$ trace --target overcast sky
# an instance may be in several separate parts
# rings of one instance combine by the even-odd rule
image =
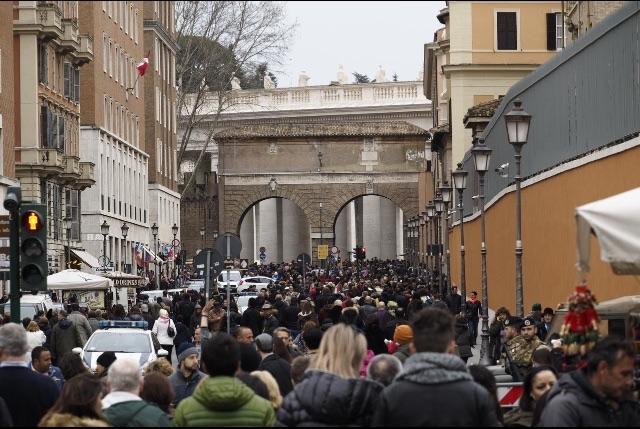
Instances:
[[[374,79],[380,64],[383,68],[389,81],[396,72],[400,80],[415,80],[418,76],[423,60],[423,45],[433,40],[433,32],[442,25],[435,19],[440,9],[446,6],[444,1],[397,1],[393,2],[383,1],[356,2],[346,1],[288,1],[286,5],[288,20],[299,23],[294,40],[277,76],[279,87],[296,86],[299,73],[304,70],[311,77],[309,85],[325,85],[336,79],[338,64],[342,64],[350,82],[354,81],[351,72],[357,71]]]

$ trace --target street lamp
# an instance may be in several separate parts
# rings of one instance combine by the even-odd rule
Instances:
[[[422,267],[426,266],[426,226],[425,228],[427,217],[426,212],[422,212],[419,216],[420,220],[420,246],[422,249],[421,259],[420,262]]]
[[[458,193],[458,204],[460,224],[460,238],[461,268],[461,275],[460,280],[462,300],[462,308],[463,314],[465,314],[466,300],[466,285],[465,262],[464,224],[463,203],[463,193],[466,188],[468,172],[463,169],[462,163],[458,163],[457,168],[452,174],[454,186]]]
[[[437,282],[438,286],[438,291],[442,294],[443,277],[442,279],[443,272],[442,265],[443,261],[442,256],[442,247],[441,238],[442,240],[441,224],[442,214],[444,210],[444,202],[441,195],[438,190],[434,199],[435,215],[435,226],[436,240],[435,238],[436,246],[436,265],[438,272]]]
[[[71,223],[72,219],[69,217],[65,217],[63,220],[64,227],[66,232],[67,240],[66,264],[66,268],[69,269],[70,267],[70,243],[71,227]]]
[[[158,265],[158,244],[156,238],[158,234],[159,230],[159,228],[155,222],[154,222],[152,226],[151,227],[152,234],[154,238],[154,243],[155,257],[154,259],[156,271],[155,276],[156,274],[156,286],[159,290],[160,288],[160,279]]]
[[[175,255],[175,243],[179,228],[175,222],[174,221],[174,225],[172,227],[173,239],[174,237],[172,244],[172,255],[174,263],[173,272],[174,270],[174,283],[176,280],[176,276]]]
[[[121,231],[123,239],[123,240],[125,243],[125,255],[123,265],[126,265],[127,261],[127,257],[126,254],[128,253],[126,249],[127,249],[126,243],[126,239],[128,234],[129,227],[126,222],[124,222],[121,227]],[[123,266],[123,270],[124,272],[124,268]]]
[[[204,242],[205,232],[205,228],[204,226],[200,228],[201,244],[201,249],[204,249]]]
[[[446,252],[446,256],[444,260],[445,264],[447,279],[444,286],[445,286],[446,296],[450,295],[450,287],[448,287],[451,280],[450,267],[449,235],[448,232],[449,227],[448,222],[449,215],[448,211],[449,205],[452,200],[452,189],[449,185],[446,181],[438,187],[444,204],[445,219],[444,228],[444,252]]]
[[[523,110],[521,100],[517,99],[514,102],[514,109],[505,115],[505,121],[509,143],[515,148],[516,173],[515,178],[516,190],[516,235],[515,246],[516,268],[516,313],[518,317],[524,317],[523,290],[522,257],[523,252],[521,236],[521,154],[522,147],[527,143],[531,115]]]
[[[484,174],[488,171],[490,158],[492,150],[484,144],[484,138],[479,138],[477,143],[471,150],[474,158],[475,168],[479,178],[479,199],[481,215],[481,274],[482,296],[482,336],[480,363],[481,365],[488,366],[492,364],[489,355],[488,313],[488,297],[487,274],[485,233],[484,200]]]
[[[434,263],[435,257],[434,250],[435,234],[434,230],[432,226],[435,215],[435,205],[430,200],[426,206],[426,210],[428,221],[428,254],[430,261],[429,260],[430,267],[429,271],[430,285],[431,286],[434,268]]]
[[[100,227],[101,229],[101,235],[103,235],[103,268],[105,268],[107,264],[106,247],[106,238],[109,234],[110,225],[108,224],[106,220],[104,220]]]

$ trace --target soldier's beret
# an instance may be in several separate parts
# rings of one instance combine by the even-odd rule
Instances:
[[[521,326],[522,324],[522,319],[518,317],[514,316],[511,316],[506,319],[505,318],[504,325],[507,326],[513,326],[517,328]]]
[[[534,319],[530,317],[528,317],[524,319],[522,323],[522,326],[527,327],[531,326],[535,326],[536,324]]]

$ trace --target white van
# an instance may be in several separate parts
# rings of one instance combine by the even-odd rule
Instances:
[[[21,320],[27,317],[33,319],[35,315],[40,311],[46,312],[50,309],[58,309],[62,308],[62,304],[54,303],[49,295],[45,294],[32,295],[30,294],[25,294],[20,299],[20,318]],[[10,300],[0,305],[0,315],[10,314],[11,306]]]

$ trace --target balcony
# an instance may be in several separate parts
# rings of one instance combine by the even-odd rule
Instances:
[[[79,190],[83,190],[92,186],[95,184],[94,174],[95,172],[95,164],[92,162],[79,162],[80,177],[76,179],[75,183]]]
[[[64,154],[55,149],[31,147],[22,147],[17,149],[21,151],[21,161],[17,162],[15,167],[16,173],[16,177],[31,177],[35,175],[42,177],[50,177],[57,176],[64,173],[65,169],[65,165]]]
[[[93,61],[94,57],[93,48],[93,38],[88,35],[79,35],[80,46],[76,53],[74,57],[74,61],[75,65],[80,66],[89,62]]]
[[[58,48],[57,47],[58,52],[63,53],[67,53],[76,52],[80,49],[79,32],[79,28],[76,19],[71,19],[63,18],[62,21],[64,30],[63,34],[57,42]]]
[[[59,177],[70,184],[76,182],[76,181],[80,175],[80,158],[76,156],[64,156],[64,161],[63,163],[64,169],[62,173],[60,173]]]
[[[41,40],[46,41],[62,37],[64,33],[62,18],[62,13],[56,4],[47,2],[38,2],[35,14],[32,8],[25,4],[28,2],[22,2],[26,5],[19,4],[17,5],[19,19],[14,22],[14,31],[17,33],[28,33],[32,34],[35,32]]]

